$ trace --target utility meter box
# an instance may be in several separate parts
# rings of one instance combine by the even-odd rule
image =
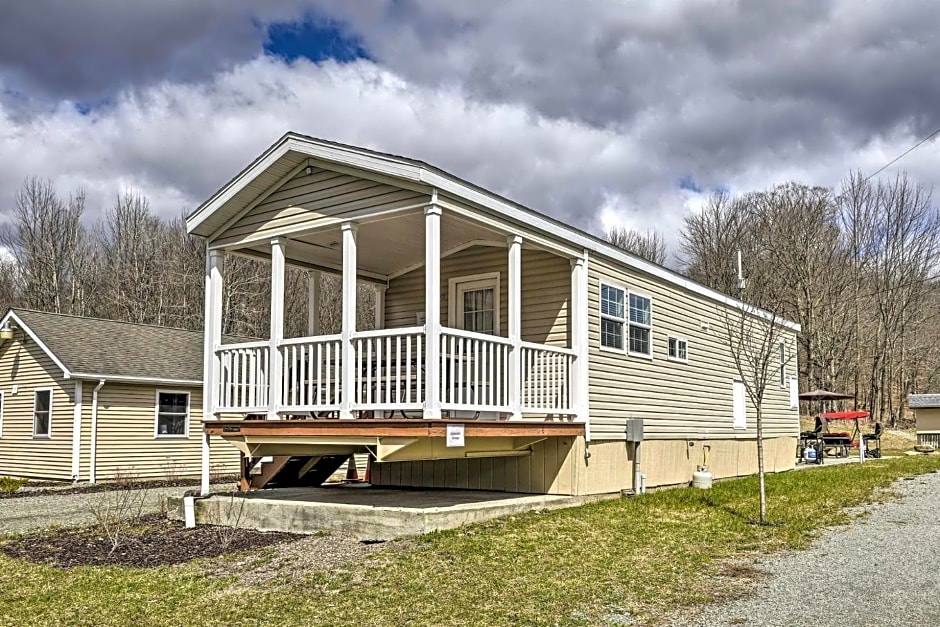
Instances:
[[[642,442],[644,438],[644,434],[643,419],[628,419],[626,422],[626,440],[630,442]]]

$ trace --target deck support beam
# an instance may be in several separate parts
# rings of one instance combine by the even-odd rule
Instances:
[[[425,318],[426,338],[424,419],[438,419],[442,417],[441,406],[441,308],[440,304],[441,294],[440,260],[441,256],[441,222],[442,210],[436,203],[436,194],[432,199],[432,204],[425,208]]]
[[[585,424],[585,440],[590,441],[588,386],[588,254],[586,250],[582,256],[571,260],[571,292],[569,313],[571,346],[576,355],[570,376],[571,404],[576,414],[576,420]]]
[[[279,417],[278,409],[282,402],[282,387],[283,361],[279,345],[284,337],[284,307],[286,252],[286,242],[282,239],[276,238],[271,240],[271,294],[270,317],[270,380],[267,419],[276,421]]]
[[[342,317],[341,340],[341,384],[340,419],[353,419],[352,406],[356,381],[356,368],[354,356],[353,336],[356,330],[357,312],[357,255],[358,223],[346,222],[341,225],[343,262],[342,283]]]
[[[521,257],[523,238],[518,235],[508,236],[508,338],[512,344],[509,355],[508,374],[508,395],[511,414],[511,419],[519,421],[522,417],[521,407],[522,403],[521,395],[522,385],[521,344]]]
[[[205,280],[205,310],[203,394],[203,420],[210,420],[216,418],[215,412],[219,399],[219,384],[221,373],[221,365],[215,349],[221,345],[222,333],[222,315],[224,255],[220,250],[207,250]],[[208,495],[210,490],[210,450],[208,434],[203,430],[201,434],[201,494]],[[94,390],[93,406],[97,404],[97,393],[101,385]]]

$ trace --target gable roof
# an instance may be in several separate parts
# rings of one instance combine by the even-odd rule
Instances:
[[[160,384],[202,385],[203,371],[203,332],[35,311],[26,309],[10,309],[3,319],[3,323],[11,322],[22,329],[63,371],[66,378],[97,379]]]
[[[286,177],[299,170],[310,159],[340,167],[358,169],[386,179],[393,179],[411,186],[419,186],[431,192],[441,191],[483,208],[495,214],[548,235],[554,239],[600,255],[719,303],[754,314],[797,332],[802,329],[798,323],[783,319],[763,310],[751,308],[743,302],[692,280],[672,270],[634,255],[594,235],[501,196],[423,161],[296,133],[289,131],[198,207],[186,218],[187,232],[212,239],[240,209],[259,201]]]
[[[925,408],[940,407],[940,394],[910,394],[908,397],[908,403],[911,408]]]

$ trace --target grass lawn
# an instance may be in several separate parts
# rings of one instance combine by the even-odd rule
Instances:
[[[940,456],[917,456],[785,473],[768,476],[769,516],[782,526],[759,527],[748,524],[757,511],[756,478],[720,482],[711,490],[675,489],[553,512],[535,513],[423,537],[405,551],[383,554],[348,572],[308,573],[256,588],[238,584],[236,577],[207,577],[205,564],[149,569],[99,567],[61,570],[0,556],[0,624],[22,625],[339,624],[604,624],[628,613],[643,623],[655,624],[676,609],[704,604],[736,591],[730,560],[763,552],[806,546],[820,528],[849,521],[842,508],[885,498],[884,488],[897,478],[940,470]],[[271,559],[264,555],[228,557],[233,572],[251,568],[252,559]]]

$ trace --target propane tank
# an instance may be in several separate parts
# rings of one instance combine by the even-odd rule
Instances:
[[[692,486],[699,489],[711,489],[713,481],[713,476],[706,465],[702,465],[697,467],[696,471],[693,473]]]

